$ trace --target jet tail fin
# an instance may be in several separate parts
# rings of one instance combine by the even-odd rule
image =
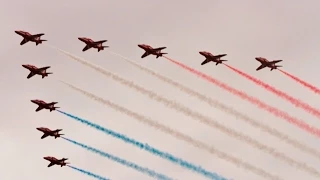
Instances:
[[[45,76],[46,77],[50,74],[54,74],[52,72],[48,72],[46,73],[43,75],[42,76],[42,80]]]
[[[156,59],[157,58],[162,57],[164,55],[169,53],[160,53],[160,55],[157,55]]]
[[[226,60],[218,60],[220,61],[216,62],[216,65],[221,64],[225,61],[228,61]]]
[[[61,165],[61,167],[65,166],[69,166],[67,165],[71,163],[68,162],[65,162],[65,163]]]
[[[64,134],[57,134],[59,135],[55,136],[55,139],[62,136],[62,135],[66,135]]]
[[[40,41],[36,42],[36,46],[38,46],[39,44],[43,44],[41,43],[48,40],[38,40]]]
[[[279,67],[283,67],[280,65],[276,65],[275,68],[271,68],[271,70],[269,71],[271,71],[278,68]]]
[[[100,48],[98,48],[98,52],[102,50],[104,50],[104,48],[108,48],[110,46],[103,46]]]
[[[50,108],[50,112],[51,112],[61,107],[55,107],[51,109]]]

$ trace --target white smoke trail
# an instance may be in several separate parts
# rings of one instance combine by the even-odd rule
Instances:
[[[240,140],[250,145],[271,155],[275,158],[283,161],[287,163],[291,166],[295,167],[311,174],[319,178],[320,178],[320,173],[314,168],[309,166],[304,163],[295,160],[289,157],[284,154],[279,152],[275,149],[262,144],[258,141],[253,139],[252,138],[241,133],[224,126],[211,118],[207,117],[184,106],[174,101],[169,100],[163,97],[156,94],[156,93],[137,85],[133,82],[125,79],[98,66],[93,64],[74,56],[69,53],[59,49],[62,52],[66,55],[88,67],[89,67],[99,72],[108,77],[110,77],[114,80],[147,96],[152,99],[163,104],[168,107],[174,109],[179,112],[183,113],[188,116],[192,117],[209,126],[215,128],[228,135],[232,137]]]
[[[212,107],[219,109],[253,126],[254,127],[259,129],[289,144],[298,149],[316,157],[320,160],[320,152],[304,144],[299,142],[296,140],[291,138],[287,135],[279,131],[274,128],[260,122],[254,119],[249,116],[238,111],[220,102],[209,97],[199,93],[171,79],[160,74],[131,60],[130,59],[119,54],[108,50],[109,53],[113,55],[118,56],[137,68],[169,84],[190,95],[196,97],[200,100],[205,102]]]
[[[139,121],[140,122],[145,124],[154,128],[170,135],[178,139],[186,142],[198,148],[206,151],[218,157],[236,165],[252,172],[260,176],[273,180],[282,180],[279,177],[272,175],[265,171],[259,168],[249,164],[241,160],[227,154],[199,141],[198,141],[187,135],[179,132],[169,127],[159,123],[147,117],[129,110],[110,101],[97,96],[63,81],[59,81],[66,85],[72,89],[77,91],[88,97],[113,109],[120,112],[125,114]]]

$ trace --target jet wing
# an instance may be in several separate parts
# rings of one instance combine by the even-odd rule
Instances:
[[[149,55],[151,54],[147,52],[146,52],[140,57],[143,58],[144,58],[148,56]]]
[[[257,71],[258,71],[266,67],[268,65],[263,64],[259,66],[256,70]]]
[[[27,79],[31,78],[32,77],[36,74],[32,72],[31,71],[27,77]]]
[[[158,51],[160,51],[166,48],[167,47],[161,47],[157,48],[153,49],[153,50]]]
[[[91,48],[90,46],[86,45],[83,49],[82,51],[84,51],[82,52],[86,51]]]
[[[40,106],[36,109],[36,113],[37,112],[43,109],[44,108]]]
[[[211,61],[210,59],[207,59],[200,64],[202,65],[206,64]]]
[[[20,43],[20,45],[23,45],[29,41],[27,39],[23,39]]]
[[[40,33],[40,34],[31,35],[34,37],[40,37],[44,35],[44,33]]]
[[[218,59],[227,55],[228,54],[222,54],[214,56],[214,58]]]
[[[40,138],[43,139],[49,136],[48,134],[45,134]]]
[[[48,66],[44,67],[38,68],[38,70],[45,70],[51,67],[52,66]]]
[[[94,43],[99,44],[101,43],[101,44],[105,42],[107,42],[107,40],[100,40],[102,41],[97,41]]]
[[[55,164],[51,162],[47,167],[50,167],[54,165]]]
[[[270,62],[273,64],[275,64],[284,60],[275,60]]]
[[[38,68],[38,71],[41,71],[49,69],[51,66],[44,66],[46,67]]]

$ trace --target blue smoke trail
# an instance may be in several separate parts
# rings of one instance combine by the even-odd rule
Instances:
[[[204,169],[200,166],[193,165],[193,164],[186,161],[180,158],[178,158],[168,153],[164,152],[161,151],[148,145],[137,141],[124,135],[103,127],[99,125],[73,115],[59,110],[55,110],[80,122],[96,129],[114,137],[122,140],[126,142],[134,145],[149,152],[162,158],[170,161],[183,167],[198,173],[208,178],[216,180],[227,180],[227,179],[216,174],[217,173],[210,172]]]
[[[83,173],[90,176],[95,178],[99,180],[109,180],[109,179],[102,177],[98,175],[92,173],[88,171],[78,168],[75,167],[70,165],[66,165],[69,167],[73,169]]]
[[[134,169],[138,171],[148,175],[154,178],[161,180],[172,180],[172,179],[164,175],[158,173],[154,171],[147,168],[141,167],[133,163],[127,161],[118,157],[112,155],[89,146],[83,144],[67,138],[61,137],[62,138],[74,144],[82,147],[83,148],[98,154],[114,161],[126,166]]]

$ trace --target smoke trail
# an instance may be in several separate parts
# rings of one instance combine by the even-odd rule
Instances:
[[[275,158],[282,160],[290,165],[310,173],[316,176],[320,177],[320,173],[316,169],[309,167],[304,163],[299,162],[289,157],[282,153],[277,152],[274,148],[261,144],[259,141],[255,140],[250,137],[243,134],[235,131],[219,123],[208,117],[202,115],[176,102],[172,101],[160,96],[155,93],[135,84],[131,81],[126,80],[115,74],[107,71],[99,67],[74,56],[68,53],[63,51],[65,53],[70,57],[75,60],[105,75],[122,84],[139,92],[144,95],[146,95],[150,98],[155,100],[163,104],[168,107],[185,114],[186,115],[194,118],[207,125],[217,129],[228,135],[232,137],[240,140],[246,143],[271,155]]]
[[[229,92],[237,96],[254,104],[260,108],[265,110],[274,115],[281,118],[294,125],[306,131],[311,134],[316,135],[314,136],[320,137],[320,129],[318,129],[314,127],[312,127],[301,120],[299,120],[291,116],[285,112],[281,111],[280,110],[276,108],[266,104],[258,99],[254,98],[255,97],[250,96],[243,92],[231,87],[226,84],[219,81],[201,72],[187,66],[181,63],[167,57],[164,57],[171,62],[196,75],[212,83]]]
[[[81,147],[89,151],[93,152],[109,159],[116,162],[140,172],[156,179],[163,180],[172,180],[172,178],[170,178],[165,175],[163,175],[147,168],[142,167],[131,162],[129,162],[116,156],[112,155],[94,148],[78,142],[64,137],[60,137],[65,140]]]
[[[88,97],[93,99],[94,100],[110,107],[118,111],[136,119],[137,120],[143,123],[153,127],[176,138],[191,144],[192,145],[198,148],[205,150],[211,154],[214,155],[218,156],[218,157],[236,165],[252,172],[260,176],[267,178],[267,179],[280,180],[281,178],[275,176],[268,173],[263,170],[258,168],[243,161],[227,154],[207,145],[202,142],[198,141],[187,135],[186,135],[174,130],[167,126],[163,125],[144,116],[140,114],[131,111],[125,108],[111,102],[107,100],[103,99],[83,90],[68,84],[67,84],[69,87],[75,90],[80,92]],[[93,127],[95,127],[99,130],[101,130],[101,126],[95,125],[87,121],[84,121],[84,123]]]
[[[320,89],[310,84],[305,81],[304,81],[301,79],[287,72],[280,69],[277,69],[285,75],[289,77],[299,83],[313,91],[318,94],[320,94]]]
[[[227,180],[224,178],[220,177],[215,173],[210,172],[204,169],[200,166],[197,166],[180,158],[178,158],[168,153],[164,152],[161,151],[147,144],[144,144],[131,138],[127,137],[127,136],[108,129],[96,124],[90,122],[84,119],[80,118],[68,113],[58,110],[57,111],[80,122],[96,129],[114,137],[120,139],[129,144],[132,144],[138,147],[162,158],[168,160],[185,168],[191,170],[211,179],[218,180]]]
[[[81,169],[70,165],[66,165],[71,168],[87,175],[95,178],[99,180],[110,180],[108,179],[103,177],[92,173],[88,171]]]
[[[231,66],[226,64],[224,64],[225,66],[242,76],[250,80],[256,84],[261,86],[265,89],[288,101],[297,107],[302,109],[310,113],[318,118],[320,118],[320,112],[315,108],[305,103],[300,100],[293,97],[267,84],[256,78]]]
[[[242,120],[250,124],[256,128],[260,129],[265,132],[280,139],[281,140],[307,153],[315,156],[320,159],[320,152],[306,145],[301,143],[294,139],[292,139],[285,134],[254,119],[234,109],[233,108],[222,103],[209,97],[199,93],[177,82],[173,81],[173,80],[158,73],[131,60],[130,59],[119,54],[114,52],[109,51],[107,51],[113,55],[120,57],[125,60],[132,65],[145,72],[171,85],[188,94],[198,98],[198,99],[207,103],[212,107],[217,108]]]

